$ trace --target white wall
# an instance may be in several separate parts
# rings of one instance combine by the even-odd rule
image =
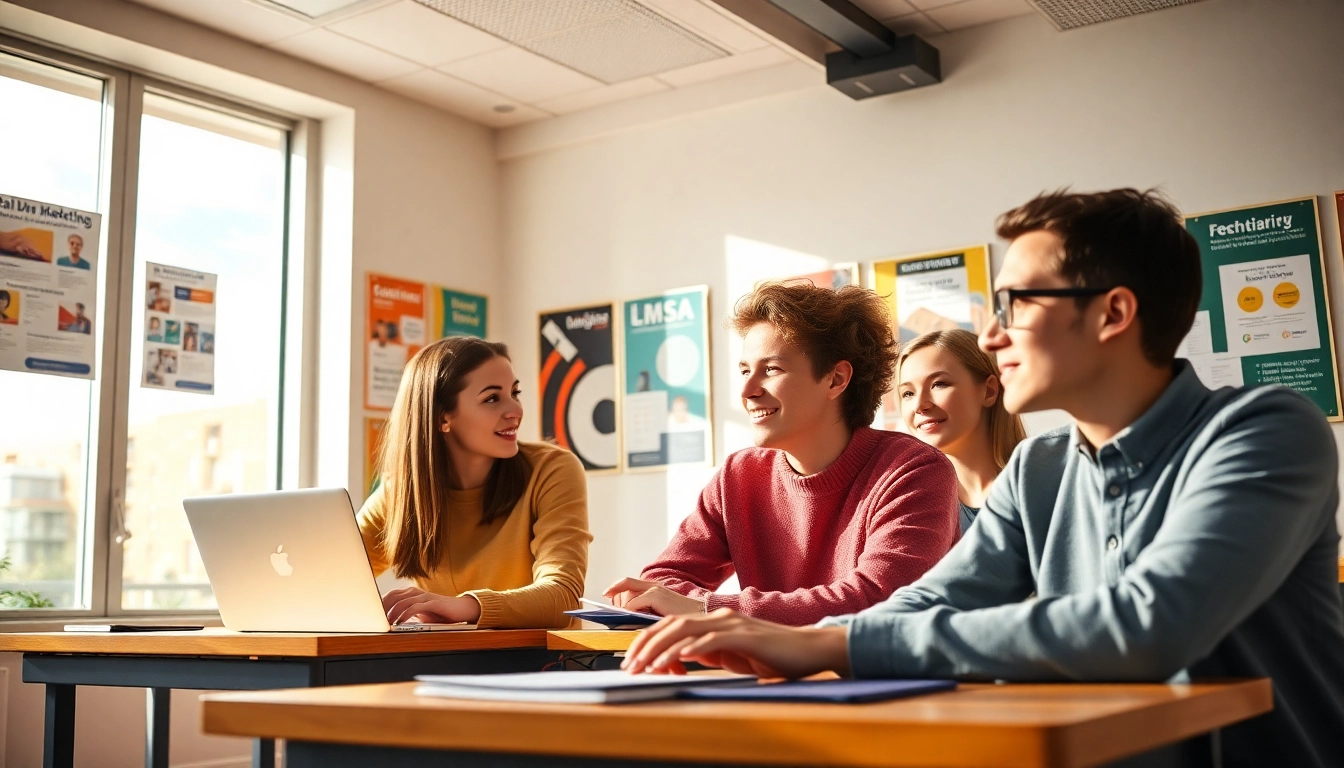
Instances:
[[[1331,192],[1344,187],[1344,97],[1343,5],[1333,0],[1211,0],[1061,34],[1034,14],[938,38],[947,81],[937,86],[857,103],[824,86],[661,123],[507,161],[503,167],[504,253],[511,277],[505,326],[523,382],[537,380],[536,314],[541,309],[638,296],[684,284],[712,285],[715,408],[722,450],[725,430],[743,422],[731,372],[731,338],[722,325],[740,272],[763,267],[742,262],[767,244],[831,261],[861,261],[992,240],[994,216],[1045,189],[1162,186],[1186,211],[1195,212],[1315,194],[1320,195],[1334,317],[1344,319],[1344,279]],[[689,509],[688,477],[625,475],[589,479],[594,537],[588,583],[590,595],[621,575],[636,573],[664,544],[669,524]]]
[[[363,295],[366,270],[450,285],[496,298],[502,292],[503,274],[499,264],[498,170],[491,130],[394,94],[277,53],[122,0],[18,0],[0,3],[0,27],[87,56],[96,56],[297,115],[323,120],[324,177],[321,182],[324,207],[321,250],[323,295],[318,332],[323,340],[318,387],[318,481],[328,485],[345,485],[357,492],[363,483],[362,434]],[[143,765],[144,691],[88,688],[78,693],[76,764],[113,767]],[[41,764],[42,687],[22,684],[18,655],[0,653],[0,667],[9,669],[8,723],[4,765],[27,766]],[[172,734],[173,765],[214,765],[245,760],[250,746],[243,740],[201,737],[196,692],[175,692]]]

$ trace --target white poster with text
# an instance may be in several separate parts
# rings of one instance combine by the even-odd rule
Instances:
[[[214,386],[214,358],[217,275],[152,263],[146,263],[146,310],[142,387],[212,394]]]
[[[97,270],[93,260],[98,252],[101,223],[100,214],[0,194],[0,369],[92,379],[96,348],[94,322],[97,297]]]

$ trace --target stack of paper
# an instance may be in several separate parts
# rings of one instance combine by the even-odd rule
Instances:
[[[621,670],[601,670],[597,671],[562,671],[485,675],[421,675],[416,678],[421,684],[415,690],[416,695],[490,700],[556,703],[619,703],[671,698],[690,688],[744,685],[753,685],[757,679],[753,676],[712,673],[685,675],[631,674]]]
[[[594,607],[585,609],[565,611],[564,613],[589,621],[606,625],[609,629],[639,629],[658,622],[662,617],[653,614],[643,613],[612,605],[603,604],[584,598],[580,598],[581,602]]]

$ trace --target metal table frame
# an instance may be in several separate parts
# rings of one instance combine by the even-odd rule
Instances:
[[[435,652],[353,656],[302,657],[261,657],[64,654],[24,652],[22,681],[46,685],[43,768],[74,768],[74,751],[76,686],[85,685],[146,688],[147,694],[145,768],[168,768],[171,689],[228,690],[255,690],[406,681],[418,674],[483,674],[539,670],[561,658],[559,653],[538,648]],[[275,768],[274,740],[254,739],[252,754],[253,768]]]

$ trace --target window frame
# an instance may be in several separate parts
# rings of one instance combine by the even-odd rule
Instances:
[[[302,406],[316,379],[309,318],[316,306],[316,283],[307,253],[316,227],[317,201],[305,191],[315,182],[317,122],[260,108],[105,62],[94,61],[0,33],[0,52],[103,80],[103,119],[98,176],[98,204],[104,220],[105,256],[99,292],[102,312],[95,392],[91,395],[84,514],[78,537],[75,578],[76,594],[86,596],[87,608],[0,609],[0,624],[109,617],[168,618],[178,616],[215,617],[219,612],[207,609],[157,610],[122,609],[124,510],[126,488],[129,394],[139,381],[130,354],[132,339],[136,219],[141,121],[146,93],[157,94],[286,131],[282,236],[280,356],[272,441],[266,447],[276,468],[272,488],[299,487],[311,474],[313,443]]]

